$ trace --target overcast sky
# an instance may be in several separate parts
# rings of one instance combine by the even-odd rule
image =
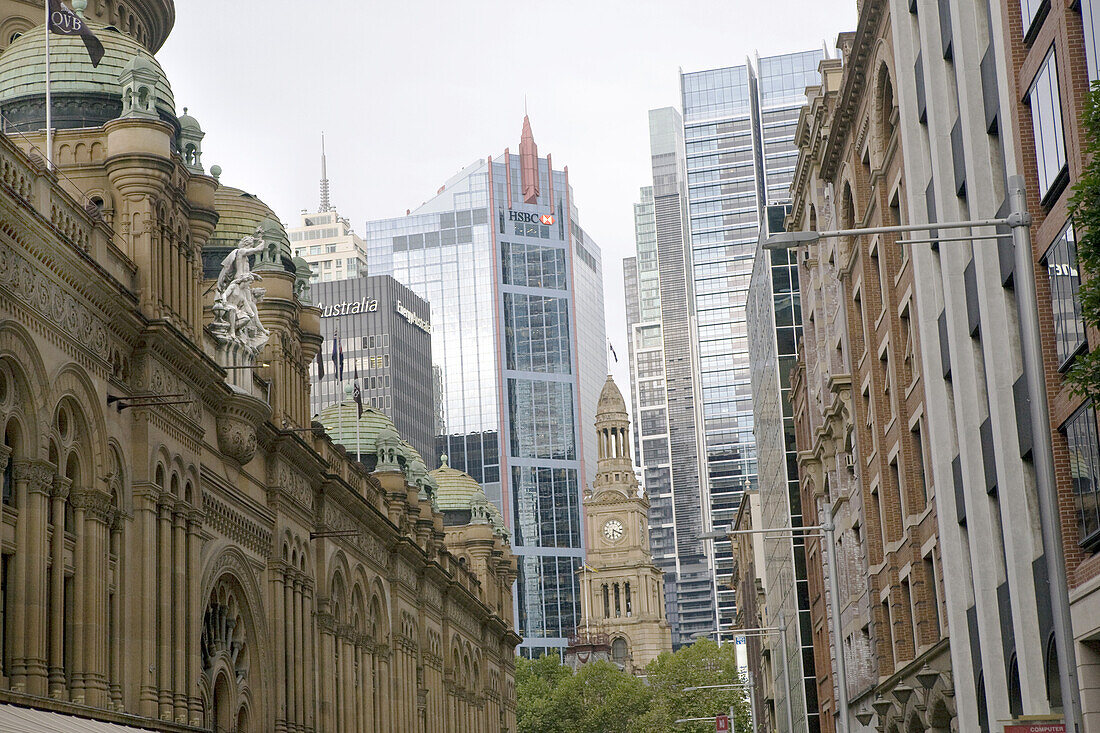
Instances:
[[[205,129],[203,163],[223,167],[222,182],[259,195],[287,224],[303,209],[318,207],[320,136],[324,130],[333,203],[361,235],[367,220],[401,215],[429,198],[453,173],[476,159],[518,147],[525,98],[540,156],[551,152],[556,168],[568,164],[581,224],[602,248],[608,333],[621,360],[614,370],[619,385],[627,391],[626,342],[621,260],[633,254],[633,205],[640,187],[649,184],[647,109],[679,105],[678,72],[741,64],[755,52],[762,56],[834,44],[838,32],[855,27],[855,0],[564,0],[520,2],[501,0],[346,0],[266,1],[188,0],[176,3],[176,27],[158,56],[170,80],[178,108],[187,107]]]

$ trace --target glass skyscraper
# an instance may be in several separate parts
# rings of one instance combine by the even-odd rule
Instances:
[[[567,170],[553,170],[551,156],[539,157],[526,117],[518,152],[475,162],[449,179],[436,195],[407,216],[367,223],[368,271],[392,275],[430,302],[433,350],[442,429],[437,439],[438,453],[479,481],[507,518],[519,564],[516,598],[516,618],[524,655],[563,650],[581,618],[577,574],[585,552],[580,510],[582,487],[595,476],[595,407],[607,372],[600,250],[580,227]]]
[[[634,206],[636,257],[624,261],[630,355],[636,453],[643,468],[644,485],[650,500],[650,532],[654,563],[665,573],[665,606],[676,647],[692,643],[694,634],[715,630],[713,565],[705,542],[699,538],[704,529],[699,402],[698,359],[693,335],[692,296],[687,230],[687,206],[682,117],[674,108],[661,108],[649,112],[653,185],[642,189],[640,202]]]
[[[792,404],[790,398],[790,375],[797,361],[797,344],[803,335],[798,270],[794,250],[767,251],[761,246],[768,233],[783,231],[783,221],[791,206],[782,204],[767,207],[767,226],[762,228],[750,282],[746,311],[750,357],[757,459],[757,484],[763,526],[774,530],[804,527]],[[817,733],[820,729],[805,538],[773,536],[763,543],[768,576],[765,592],[764,615],[766,627],[783,627],[787,634],[768,637],[767,646],[786,657],[786,664],[771,664],[777,710],[786,707],[784,698],[790,693],[793,720],[806,722],[793,730]]]
[[[767,205],[787,201],[798,150],[793,137],[807,86],[818,83],[817,66],[824,56],[822,49],[762,58],[741,66],[681,74],[690,240],[690,253],[700,373],[703,440],[705,444],[705,472],[704,511],[713,527],[731,525],[743,491],[756,483],[756,449],[753,436],[753,412],[745,306],[760,225]],[[721,541],[713,547],[720,627],[732,623],[734,612],[733,590],[720,580],[733,570],[729,542]]]

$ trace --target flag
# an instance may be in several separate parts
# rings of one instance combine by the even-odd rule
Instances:
[[[333,364],[333,372],[338,381],[342,382],[343,376],[343,356],[342,343],[340,342],[338,328],[334,334],[334,337],[331,357]]]
[[[337,341],[338,353],[338,357],[337,378],[342,384],[344,372],[344,353],[342,347],[342,342]]]
[[[84,20],[59,0],[48,0],[49,6],[49,32],[69,36],[79,35],[84,43],[89,54],[93,67],[97,67],[105,54],[103,45]]]
[[[323,348],[319,348],[316,358],[317,376],[318,381],[322,380],[325,375],[325,371],[323,357]],[[323,337],[322,339],[322,345],[323,343]]]
[[[582,563],[582,566],[585,571],[594,573],[598,572],[598,571],[587,563],[585,562],[586,563]]]
[[[357,366],[357,362],[356,361],[354,376],[353,399],[357,406],[357,419],[361,419],[363,412],[363,406]]]
[[[618,361],[617,355],[609,339],[608,341],[608,347],[612,356],[614,359],[615,363],[619,362]]]

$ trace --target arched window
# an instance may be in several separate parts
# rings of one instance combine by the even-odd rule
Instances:
[[[620,587],[618,583],[614,583],[614,596],[615,616],[620,618],[621,614],[621,606]]]
[[[244,691],[249,687],[249,673],[252,654],[250,638],[241,596],[234,578],[227,575],[217,582],[212,589],[204,615],[200,643],[200,653],[202,673],[207,682],[210,697],[206,702],[206,725],[217,732],[234,730],[238,733],[248,733],[239,724],[249,720],[248,703]]]
[[[622,637],[616,637],[612,643],[612,661],[619,665],[625,665],[628,657],[628,646],[626,640]]]
[[[604,609],[604,614],[605,618],[610,618],[610,613],[609,590],[608,586],[605,582],[602,586],[603,603]]]
[[[625,602],[626,616],[629,617],[632,615],[632,609],[631,594],[630,583],[626,581],[625,586]]]
[[[1047,643],[1046,662],[1046,689],[1049,705],[1053,708],[1061,708],[1063,704],[1061,684],[1059,670],[1059,662],[1058,653],[1053,633],[1052,632]]]

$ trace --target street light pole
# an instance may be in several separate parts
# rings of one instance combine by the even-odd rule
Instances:
[[[779,611],[778,616],[778,628],[780,636],[782,651],[780,657],[781,665],[781,669],[785,682],[786,691],[785,700],[785,710],[788,733],[794,733],[792,705],[791,699],[792,687],[788,667],[788,647],[786,627],[786,619],[784,611]]]
[[[1068,595],[1068,583],[1057,580],[1066,573],[1053,455],[1050,434],[1050,422],[1034,276],[1030,230],[1031,219],[1026,207],[1026,197],[1023,176],[1015,175],[1009,179],[1010,212],[1008,224],[1012,229],[1016,271],[1018,275],[1014,280],[1019,314],[1024,370],[1032,409],[1030,411],[1033,463],[1035,467],[1039,510],[1052,610],[1055,644],[1058,655],[1060,683],[1068,733],[1080,733],[1083,725]]]

